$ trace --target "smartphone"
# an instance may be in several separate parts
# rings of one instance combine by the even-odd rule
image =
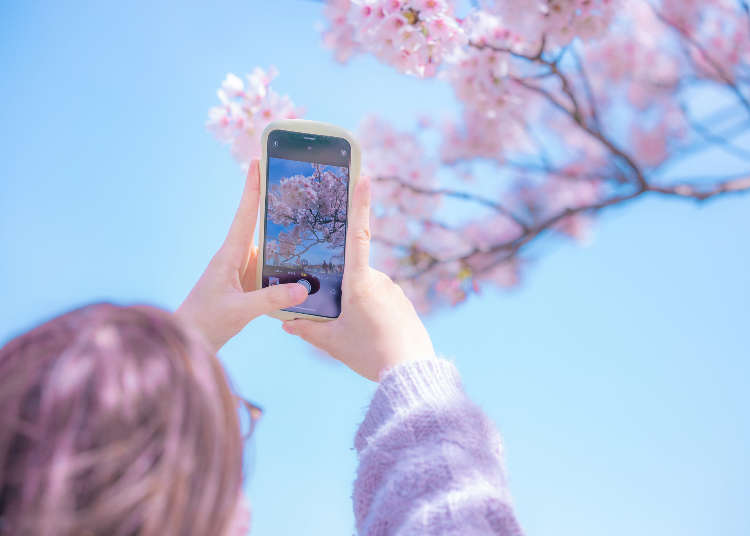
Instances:
[[[333,320],[340,315],[348,217],[352,196],[360,171],[360,148],[354,137],[344,129],[328,124],[305,120],[294,119],[273,122],[266,127],[261,138],[262,155],[260,167],[261,179],[258,274],[256,280],[260,289],[271,285],[298,282],[308,290],[307,300],[294,307],[273,312],[271,316],[285,320],[304,318],[321,321]]]

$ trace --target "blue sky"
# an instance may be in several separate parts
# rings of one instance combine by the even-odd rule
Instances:
[[[4,339],[70,307],[95,300],[154,303],[172,309],[180,303],[222,241],[242,192],[243,174],[226,149],[204,130],[206,113],[225,74],[274,64],[282,73],[273,86],[307,109],[306,116],[355,130],[362,116],[376,112],[402,127],[411,127],[420,113],[453,112],[453,96],[445,84],[402,77],[370,58],[358,58],[348,67],[337,65],[320,45],[314,25],[321,17],[321,4],[309,2],[231,2],[98,3],[4,2],[0,8],[0,296],[0,335]],[[597,225],[594,242],[586,249],[564,242],[542,244],[521,288],[509,292],[489,291],[456,309],[445,310],[425,319],[437,349],[457,362],[469,393],[497,423],[504,437],[510,481],[520,519],[528,534],[564,536],[660,534],[741,536],[749,533],[750,369],[750,196],[700,205],[653,197],[606,213]],[[246,487],[255,506],[255,535],[327,535],[353,533],[350,497],[356,463],[351,440],[375,387],[281,331],[278,321],[265,317],[253,323],[220,353],[239,391],[267,408],[253,444],[253,471]],[[711,153],[705,160],[683,164],[690,174],[724,171],[725,156]]]
[[[312,164],[308,162],[297,161],[271,157],[269,161],[269,189],[275,184],[279,184],[282,179],[297,175],[310,176],[313,172]],[[330,249],[326,244],[316,244],[306,251],[303,258],[313,265],[324,262],[339,262],[343,254],[343,248]],[[276,224],[269,219],[266,226],[266,235],[268,239],[276,239],[281,231],[289,231],[294,227]],[[338,173],[347,168],[327,165],[322,167],[322,171],[328,170]],[[338,258],[332,260],[332,256]]]

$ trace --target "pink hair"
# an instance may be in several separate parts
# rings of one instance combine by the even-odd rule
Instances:
[[[242,441],[236,401],[219,361],[197,338],[177,323],[171,313],[150,307],[95,304],[64,314],[18,337],[0,349],[0,534],[59,535],[219,535],[226,531],[236,508],[242,480]]]

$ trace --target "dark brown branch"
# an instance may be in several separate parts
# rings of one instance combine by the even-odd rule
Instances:
[[[539,60],[548,66],[561,82],[562,90],[569,98],[573,107],[573,119],[578,123],[584,126],[585,121],[578,99],[568,78],[558,68],[558,62],[547,62],[542,59]]]
[[[593,90],[587,73],[579,53],[573,48],[571,48],[571,52],[575,60],[577,67],[587,98],[592,119],[598,131],[601,132],[602,130],[598,112],[598,108]]]
[[[501,262],[517,255],[522,248],[541,235],[547,232],[566,218],[583,213],[596,213],[609,207],[622,205],[650,192],[671,197],[690,199],[701,202],[732,194],[750,193],[750,174],[728,178],[706,187],[685,183],[679,183],[671,185],[649,185],[646,190],[636,190],[630,193],[614,196],[595,203],[565,209],[527,229],[514,239],[496,244],[488,248],[475,247],[465,253],[451,257],[440,259],[424,251],[419,251],[420,257],[426,259],[427,263],[406,279],[416,279],[427,273],[439,264],[460,262],[466,264],[471,257],[478,254],[487,255],[506,253]],[[417,246],[413,245],[399,245],[399,248],[412,252]]]
[[[750,172],[747,173],[735,176],[715,182],[708,186],[701,186],[691,183],[696,179],[690,179],[691,182],[684,181],[680,181],[673,185],[668,186],[650,185],[648,191],[669,196],[695,199],[697,201],[705,201],[721,195],[732,194],[747,193],[750,189]]]
[[[526,79],[515,77],[510,77],[511,80],[523,87],[529,90],[537,93],[543,96],[556,108],[575,120],[574,111],[569,109],[545,88],[527,82]]]
[[[381,176],[375,178],[375,181],[387,181],[394,182],[400,186],[418,194],[433,196],[445,196],[477,203],[486,206],[511,219],[520,226],[524,230],[528,228],[528,224],[517,215],[499,203],[484,197],[466,192],[444,188],[430,189],[417,186],[409,183],[397,177],[385,177]]]
[[[567,115],[586,132],[600,142],[612,153],[626,164],[632,171],[640,189],[645,190],[648,184],[642,170],[630,155],[618,147],[608,138],[595,128],[591,127],[582,115],[578,103],[567,76],[557,68],[557,63],[546,60],[541,55],[533,56],[527,56],[503,47],[497,47],[487,44],[479,44],[471,42],[470,46],[480,49],[486,48],[498,52],[509,53],[515,57],[538,63],[547,67],[556,75],[560,82],[563,90],[571,100],[572,110],[565,106],[545,88],[529,83],[525,80],[517,77],[511,77],[510,79],[527,89],[543,96],[556,108]]]

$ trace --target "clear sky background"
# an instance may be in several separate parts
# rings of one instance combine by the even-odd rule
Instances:
[[[314,25],[321,17],[321,4],[294,1],[244,2],[2,2],[0,10],[0,334],[3,340],[61,311],[90,301],[149,302],[173,309],[189,291],[225,235],[242,191],[243,174],[228,152],[203,128],[208,107],[216,103],[215,89],[229,70],[241,75],[256,66],[276,65],[282,73],[273,86],[307,109],[307,117],[355,129],[363,115],[375,112],[407,128],[421,112],[452,111],[454,99],[448,86],[406,78],[366,57],[342,68],[320,45]],[[456,360],[470,394],[499,425],[505,440],[510,481],[521,522],[529,535],[577,536],[659,534],[740,536],[750,533],[750,415],[750,197],[742,196],[702,205],[653,198],[605,213],[588,248],[562,243],[542,247],[521,288],[510,292],[490,291],[456,309],[442,311],[426,320],[438,351]],[[255,506],[255,535],[327,535],[353,533],[350,494],[356,463],[351,441],[375,386],[331,361],[316,356],[302,342],[283,333],[277,320],[260,318],[220,353],[239,391],[268,409],[254,442],[252,472],[246,488]],[[692,166],[697,173],[720,170],[723,158],[717,155]]]
[[[313,172],[312,164],[308,162],[297,161],[271,157],[268,164],[269,174],[269,190],[275,184],[279,184],[282,179],[291,177],[295,175],[311,176]],[[308,249],[303,257],[313,266],[324,262],[342,262],[344,247],[331,248],[326,244],[316,244]],[[285,226],[273,223],[272,219],[268,219],[266,227],[266,239],[277,239],[281,231],[289,232],[293,229],[293,225]],[[322,166],[321,171],[331,171],[338,174],[346,172],[347,168],[334,166]],[[306,243],[302,243],[296,250],[300,251],[306,247]]]

